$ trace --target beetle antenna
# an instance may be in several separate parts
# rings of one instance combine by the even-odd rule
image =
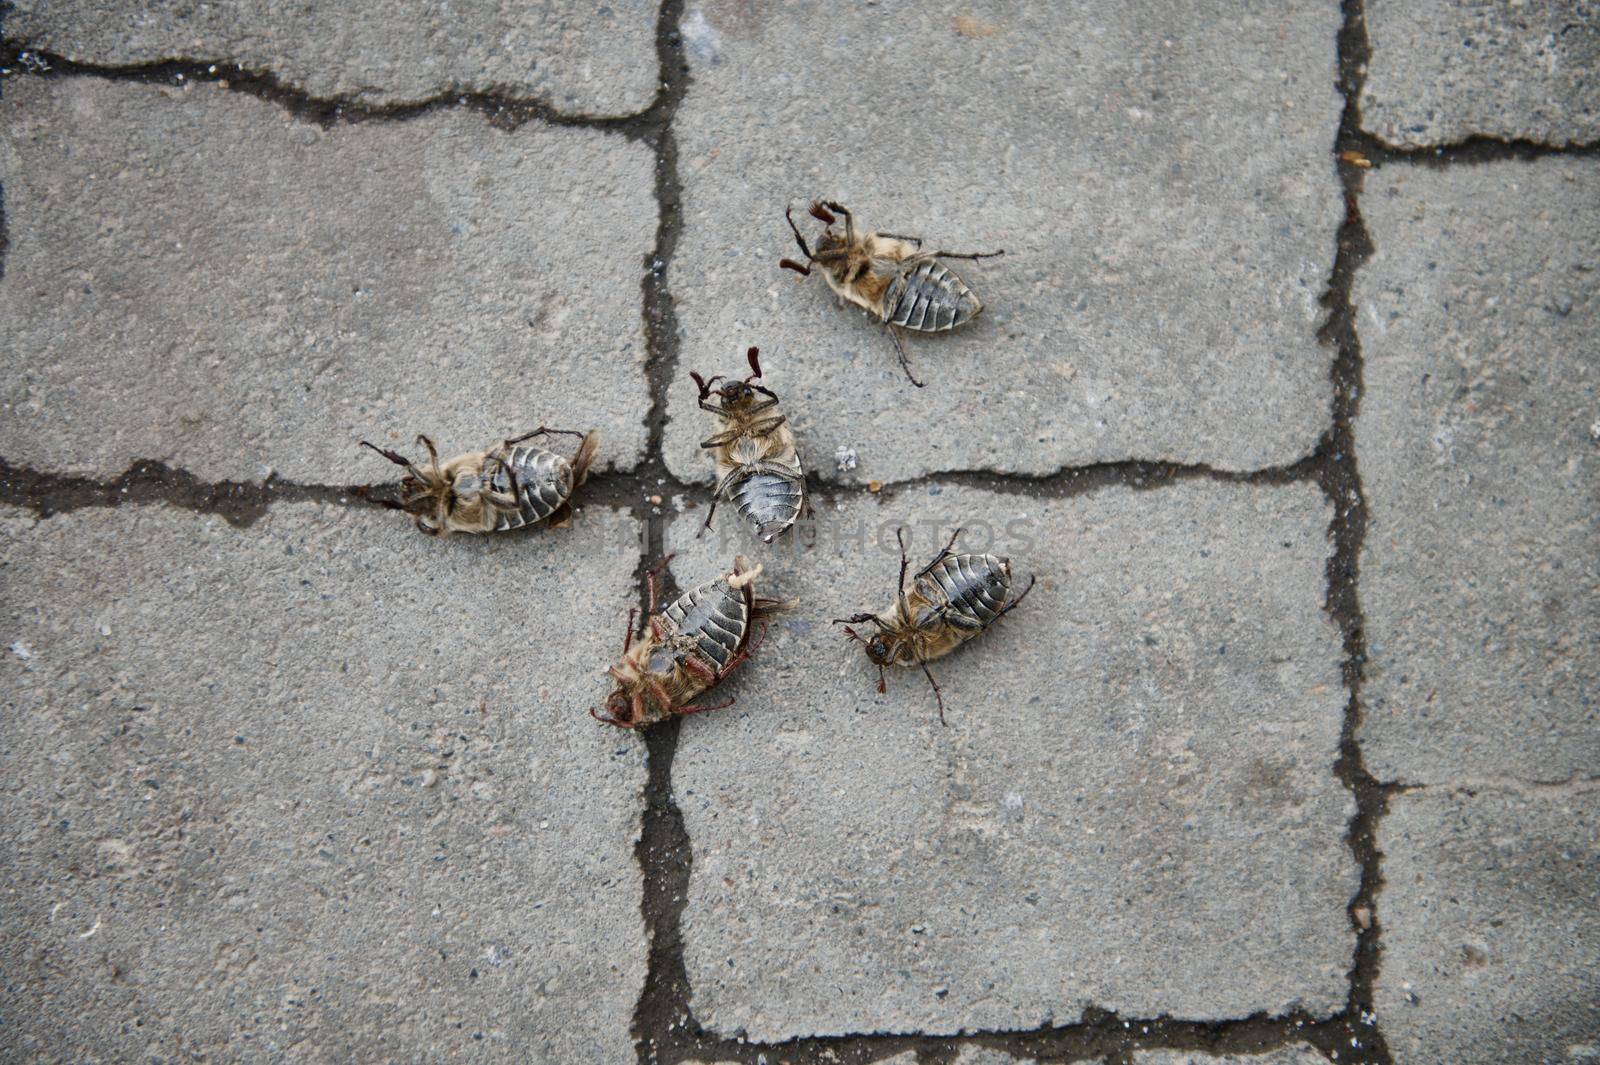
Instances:
[[[747,349],[747,359],[753,373],[750,377],[746,379],[746,383],[762,378],[761,368],[758,360],[759,352],[759,347],[752,346]]]

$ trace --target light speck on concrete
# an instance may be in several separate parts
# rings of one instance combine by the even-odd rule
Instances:
[[[1559,144],[1600,141],[1600,8],[1591,0],[1549,0],[1483,3],[1475,0],[1365,0],[1364,15],[1372,50],[1360,103],[1364,128],[1392,145],[1414,146],[1448,144],[1475,135]]]
[[[682,929],[695,1016],[712,1031],[764,1040],[865,1031],[947,1033],[1075,1023],[1089,1004],[1128,1015],[1213,1019],[1300,1009],[1322,1016],[1342,1008],[1353,941],[1345,908],[1357,885],[1357,868],[1343,840],[1353,803],[1333,772],[1345,702],[1337,630],[1322,608],[1329,508],[1314,487],[1188,483],[1143,493],[1119,487],[1068,500],[1035,500],[960,487],[818,503],[821,547],[788,540],[756,557],[767,567],[759,592],[800,600],[720,694],[738,697],[736,706],[685,722],[673,767],[675,795],[696,850]],[[927,522],[969,527],[966,548],[1010,555],[1019,591],[1028,574],[1040,579],[1030,598],[995,628],[933,667],[945,691],[950,726],[942,727],[921,672],[896,669],[883,696],[874,693],[875,670],[829,619],[888,605],[896,571],[893,526],[910,522],[918,567],[936,552]],[[687,586],[727,566],[732,550],[688,513],[668,529],[676,579]]]
[[[180,0],[13,0],[6,27],[8,39],[89,64],[127,65],[176,59],[237,65],[273,74],[282,84],[318,98],[347,97],[367,105],[389,105],[424,100],[455,92],[481,92],[536,99],[559,113],[623,116],[646,109],[655,95],[659,74],[655,46],[657,6],[648,0],[608,0],[604,3],[545,0],[538,4],[509,4],[488,0],[398,0],[376,7],[345,0],[298,3],[240,0],[219,4]]]
[[[1589,787],[1540,788],[1530,792],[1492,787],[1472,792],[1436,789],[1396,796],[1378,831],[1386,882],[1379,901],[1384,956],[1374,993],[1378,1018],[1396,1065],[1431,1065],[1438,1062],[1591,1062],[1600,1054],[1600,789]]]
[[[139,459],[159,459],[208,479],[259,480],[272,471],[291,480],[342,485],[389,478],[393,468],[356,446],[361,439],[402,447],[426,431],[448,452],[468,451],[541,425],[603,430],[601,464],[629,468],[643,452],[646,393],[639,285],[655,226],[651,153],[617,136],[532,123],[506,133],[466,110],[323,130],[251,97],[204,85],[184,89],[91,79],[13,78],[0,105],[0,169],[10,241],[0,288],[0,358],[12,369],[0,388],[0,452],[11,462],[61,472],[114,476]]]
[[[453,1060],[632,1061],[631,1016],[646,971],[640,872],[633,855],[644,775],[642,745],[586,716],[634,591],[635,525],[625,516],[586,507],[567,529],[525,536],[428,540],[391,513],[284,503],[247,528],[161,506],[82,510],[38,522],[12,509],[0,516],[4,634],[33,648],[28,660],[0,655],[0,892],[7,915],[0,945],[6,1046],[30,1060]]]
[[[1593,237],[1600,225],[1600,166],[1591,160],[1550,160],[1449,168],[1396,167],[1369,178],[1361,206],[1378,251],[1357,275],[1354,293],[1365,360],[1365,391],[1355,433],[1369,512],[1360,574],[1369,651],[1361,738],[1368,768],[1383,781],[1441,782],[1503,776],[1550,782],[1592,772],[1600,759],[1600,450],[1587,430],[1600,408],[1600,260]]]
[[[1214,1055],[1196,1051],[1149,1050],[1134,1052],[1132,1065],[1328,1065],[1328,1059],[1307,1045],[1293,1045],[1253,1054],[1230,1054]]]
[[[761,346],[769,385],[783,395],[811,470],[828,480],[894,482],[938,470],[981,469],[1037,473],[1090,462],[1159,458],[1242,470],[1291,462],[1311,452],[1330,420],[1332,350],[1316,341],[1343,205],[1331,150],[1340,110],[1334,58],[1340,9],[1333,0],[1264,4],[1013,5],[980,18],[966,4],[809,4],[803,17],[773,1],[694,2],[682,23],[717,49],[688,48],[693,79],[677,120],[684,231],[669,273],[683,335],[679,376],[671,383],[665,457],[678,476],[709,480],[710,467],[694,446],[708,434],[687,371],[742,372],[745,347]],[[906,338],[923,390],[908,384],[883,327],[836,305],[819,276],[803,282],[776,262],[799,255],[782,212],[817,197],[843,201],[867,227],[927,237],[930,247],[953,251],[1007,250],[1004,259],[950,263],[988,305],[975,322],[950,334]],[[860,465],[842,471],[826,460],[843,446],[857,449]]]

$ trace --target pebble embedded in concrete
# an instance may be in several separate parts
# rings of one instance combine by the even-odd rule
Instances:
[[[1443,1061],[1582,1062],[1595,1058],[1600,1020],[1596,1010],[1595,977],[1600,970],[1600,909],[1595,902],[1600,878],[1600,788],[1590,785],[1526,790],[1490,785],[1469,790],[1434,788],[1395,796],[1378,832],[1386,883],[1379,900],[1384,955],[1375,990],[1375,1008],[1395,1065],[1428,1065]]]
[[[629,1024],[647,966],[640,869],[633,857],[645,771],[642,743],[594,724],[584,712],[605,686],[597,675],[635,598],[636,524],[625,515],[583,508],[566,530],[430,541],[389,512],[282,503],[248,528],[162,506],[87,509],[39,521],[11,508],[0,514],[7,591],[0,619],[29,656],[0,655],[5,711],[0,717],[0,826],[8,932],[0,941],[0,967],[7,973],[6,1045],[24,1056],[76,1061],[177,1057],[429,1060],[464,1054],[524,1059],[533,1046],[554,1060],[611,1064],[635,1057]]]
[[[84,78],[8,80],[0,107],[0,150],[10,242],[0,283],[1,357],[17,369],[0,384],[0,454],[12,463],[55,472],[113,478],[138,460],[156,459],[205,479],[260,480],[271,474],[305,483],[348,484],[391,479],[395,468],[356,446],[362,438],[420,456],[416,433],[431,434],[448,457],[540,426],[602,430],[601,467],[631,468],[643,454],[648,399],[639,283],[655,229],[651,152],[617,135],[532,123],[504,131],[470,110],[449,110],[406,121],[317,127],[259,99],[209,86],[177,88]]]
[[[1371,50],[1360,101],[1364,128],[1390,144],[1411,147],[1457,143],[1475,137],[1530,140],[1557,145],[1600,141],[1600,14],[1589,0],[1547,0],[1537,3],[1465,3],[1460,0],[1365,0],[1363,13]]]
[[[938,498],[910,491],[818,503],[819,547],[794,539],[755,556],[767,567],[757,594],[799,598],[798,608],[773,620],[763,646],[717,696],[737,696],[735,707],[685,721],[673,768],[675,796],[696,851],[682,927],[696,1019],[714,1033],[766,1041],[854,1032],[946,1034],[1076,1023],[1088,1004],[1127,1015],[1219,1019],[1300,1009],[1322,1017],[1343,1008],[1353,940],[1346,911],[1358,870],[1343,841],[1353,802],[1333,772],[1345,704],[1338,633],[1323,609],[1329,507],[1313,486],[1255,487],[1204,481],[1141,492],[1118,487],[1067,500],[1038,500],[949,485]],[[829,619],[887,606],[895,582],[894,525],[910,522],[918,568],[937,550],[927,522],[966,524],[968,550],[992,541],[1011,557],[1018,590],[1030,574],[1040,579],[1030,598],[996,628],[933,667],[949,705],[944,728],[924,677],[898,668],[878,696],[875,670]],[[686,587],[726,568],[743,544],[736,529],[695,539],[700,522],[691,512],[668,530],[675,578]]]
[[[816,4],[798,19],[732,1],[691,3],[682,21],[692,79],[676,121],[683,227],[669,274],[682,333],[679,373],[671,383],[665,457],[676,476],[709,480],[710,466],[695,446],[707,433],[687,371],[743,373],[743,350],[754,343],[815,470],[826,480],[897,482],[934,471],[986,469],[1039,475],[1072,465],[1142,458],[1248,469],[1291,463],[1311,453],[1329,422],[1332,349],[1316,340],[1344,202],[1330,153],[1340,113],[1335,56],[1339,4],[1301,0],[1252,11],[1209,1],[1180,10],[1161,4],[1015,7],[987,16],[956,4]],[[988,305],[974,323],[950,334],[906,337],[922,390],[907,382],[883,327],[835,304],[819,276],[802,283],[776,263],[799,255],[783,212],[817,197],[842,201],[865,227],[926,237],[932,250],[1007,252],[1004,258],[950,263]],[[823,461],[843,444],[859,450],[859,467],[840,470]]]
[[[963,1046],[955,1061],[955,1065],[1038,1065],[1036,1059],[1015,1057],[1005,1052],[985,1047],[970,1045]]]
[[[509,5],[472,0],[455,4],[397,0],[376,9],[346,0],[287,5],[266,0],[234,0],[225,4],[199,4],[169,0],[14,0],[7,15],[7,39],[84,64],[111,66],[160,63],[175,59],[217,64],[224,78],[234,66],[271,75],[282,86],[318,98],[339,98],[367,106],[393,106],[462,93],[487,93],[529,99],[564,114],[625,115],[643,111],[653,101],[660,73],[655,48],[657,5],[647,0],[609,0],[605,5],[546,0],[537,5]]]
[[[1150,1050],[1134,1052],[1132,1059],[1133,1065],[1328,1065],[1328,1059],[1307,1045],[1292,1045],[1258,1053],[1222,1054],[1214,1055],[1197,1051]]]
[[[1364,351],[1364,393],[1355,431],[1368,512],[1360,575],[1368,651],[1360,736],[1368,769],[1384,782],[1437,783],[1494,777],[1554,782],[1589,773],[1600,760],[1595,693],[1600,687],[1600,544],[1600,451],[1587,430],[1600,408],[1600,371],[1593,340],[1600,332],[1600,263],[1592,236],[1600,222],[1600,165],[1588,159],[1546,159],[1449,168],[1395,167],[1368,178],[1361,208],[1378,249],[1357,275],[1353,293]]]

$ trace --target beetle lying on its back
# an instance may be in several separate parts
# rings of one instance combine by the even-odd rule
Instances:
[[[364,441],[360,443],[406,470],[400,502],[385,504],[413,515],[416,528],[427,534],[500,532],[539,523],[567,509],[574,489],[582,484],[599,449],[599,431],[552,430],[543,427],[486,450],[459,455],[441,464],[433,440],[422,434],[416,439],[429,453],[430,463],[421,468],[399,453]],[[545,449],[524,444],[532,438],[555,434],[578,436],[582,440],[571,460]]]
[[[883,667],[892,664],[921,666],[936,694],[941,722],[945,721],[942,693],[926,663],[947,654],[984,631],[1022,601],[1035,584],[1032,577],[1023,593],[1007,602],[1012,577],[1009,559],[987,554],[953,554],[951,550],[962,531],[958,528],[936,558],[914,576],[911,589],[906,588],[907,559],[901,530],[896,530],[901,549],[899,585],[894,603],[883,613],[862,612],[833,622],[846,624],[844,631],[852,639],[863,643],[868,659],[879,668],[878,691],[885,690]],[[879,631],[867,639],[848,626],[864,622],[873,623]]]
[[[656,613],[656,572],[671,560],[670,554],[649,573],[649,610],[645,629],[636,635],[632,626],[638,611],[630,611],[621,662],[607,670],[617,683],[607,699],[603,713],[591,708],[591,716],[604,723],[631,729],[683,715],[723,708],[733,700],[714,706],[695,706],[691,701],[714,687],[751,655],[750,640],[752,624],[765,614],[788,606],[782,601],[754,596],[753,585],[762,567],[751,568],[743,556],[736,558],[731,572],[691,589],[661,611]]]
[[[938,259],[977,259],[1001,256],[1005,252],[965,253],[923,250],[921,238],[874,232],[858,234],[851,213],[837,202],[813,203],[808,212],[828,226],[812,251],[792,219],[792,209],[785,214],[807,264],[783,258],[779,265],[809,277],[812,263],[822,268],[822,276],[834,292],[884,323],[895,343],[900,363],[914,386],[923,387],[911,371],[899,328],[928,332],[946,331],[969,322],[983,310],[983,303],[965,282]],[[842,235],[832,228],[839,215],[845,220]]]
[[[756,383],[761,377],[758,348],[750,347],[746,352],[752,375],[712,388],[721,376],[704,379],[697,373],[690,372],[699,390],[698,406],[718,417],[723,430],[700,444],[701,448],[714,452],[717,479],[712,504],[703,528],[710,528],[719,500],[730,499],[765,543],[770,543],[794,524],[804,504],[804,475],[794,436],[774,392]]]

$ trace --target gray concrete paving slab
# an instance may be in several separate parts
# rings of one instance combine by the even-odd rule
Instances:
[[[777,2],[692,2],[681,21],[693,79],[677,120],[684,231],[669,271],[683,337],[679,374],[670,391],[666,460],[680,477],[710,478],[695,444],[706,435],[687,370],[741,370],[747,345],[764,348],[770,384],[786,398],[810,466],[827,479],[894,482],[936,470],[979,469],[1040,473],[1079,463],[1160,458],[1242,470],[1290,462],[1310,452],[1329,421],[1331,351],[1315,341],[1344,206],[1330,151],[1340,112],[1335,65],[1337,3],[1088,5],[814,4],[799,18]],[[962,331],[907,339],[924,390],[909,385],[881,326],[835,306],[820,277],[801,282],[776,262],[798,254],[782,213],[817,197],[840,200],[871,228],[922,236],[944,251],[1007,250],[1004,259],[952,264],[988,307]],[[840,446],[857,450],[859,466],[839,473],[830,458]]]
[[[304,5],[245,0],[219,4],[182,0],[48,0],[14,0],[5,27],[7,38],[82,63],[116,66],[177,60],[238,64],[251,71],[272,73],[283,84],[317,98],[341,97],[376,106],[420,101],[456,92],[477,92],[535,99],[562,113],[621,116],[646,109],[655,95],[659,74],[655,46],[657,6],[647,0],[607,0],[603,3],[550,0],[532,6],[491,0],[456,0],[450,4],[404,0],[375,7],[345,0]]]
[[[1383,780],[1438,782],[1500,776],[1551,782],[1591,771],[1600,756],[1600,441],[1600,367],[1593,338],[1600,333],[1600,261],[1593,236],[1600,223],[1600,167],[1594,161],[1550,159],[1447,169],[1392,168],[1370,179],[1362,208],[1378,250],[1357,276],[1354,292],[1365,359],[1365,392],[1355,434],[1369,511],[1360,577],[1369,651],[1361,736],[1368,768]]]
[[[1260,1053],[1212,1055],[1196,1051],[1140,1051],[1133,1054],[1133,1065],[1327,1065],[1327,1059],[1310,1046],[1294,1045]]]
[[[1478,135],[1501,139],[1525,139],[1554,144],[1600,142],[1600,9],[1590,0],[1544,0],[1540,2],[1480,3],[1463,0],[1366,0],[1363,13],[1372,49],[1360,102],[1364,128],[1394,145],[1418,146],[1454,143]]]
[[[300,503],[276,506],[249,528],[164,507],[93,508],[38,522],[13,509],[1,515],[4,640],[0,661],[0,819],[4,1044],[27,1060],[533,1060],[613,1064],[634,1058],[629,1023],[646,971],[640,871],[633,856],[644,776],[642,744],[592,723],[585,712],[634,592],[635,529],[631,518],[590,507],[566,529],[543,534],[429,541],[392,514]]]
[[[1344,706],[1338,633],[1322,609],[1329,509],[1315,488],[1188,483],[1146,493],[1118,488],[1068,500],[1036,500],[946,485],[819,504],[820,547],[764,552],[763,594],[798,597],[801,606],[773,622],[764,645],[725,690],[738,704],[685,722],[673,768],[674,789],[695,854],[682,925],[695,1017],[714,1031],[765,1040],[834,1033],[1028,1029],[1077,1021],[1088,1004],[1128,1015],[1212,1019],[1297,1008],[1324,1015],[1343,1006],[1352,942],[1345,908],[1358,883],[1343,837],[1354,804],[1332,772]],[[983,549],[985,520],[1022,581],[1037,574],[1033,595],[994,630],[935,666],[949,709],[944,728],[922,674],[898,669],[878,696],[871,665],[828,619],[887,606],[894,586],[893,526],[911,522],[918,566],[936,551],[927,522],[969,525],[968,548]],[[736,544],[696,538],[692,512],[669,529],[678,583],[693,584],[725,567]],[[881,530],[890,550],[857,541]]]
[[[183,89],[91,79],[8,80],[0,107],[0,168],[10,240],[0,287],[0,359],[15,369],[0,387],[0,452],[11,462],[62,472],[115,476],[137,459],[160,459],[208,479],[259,479],[270,473],[307,482],[345,484],[387,478],[386,464],[355,447],[362,438],[398,446],[427,431],[447,450],[466,451],[544,423],[603,430],[602,464],[630,467],[642,455],[647,398],[639,285],[656,227],[651,152],[617,135],[529,123],[510,133],[465,110],[434,113],[414,120],[320,128],[248,95],[199,85]]]
[[[1600,790],[1589,788],[1544,788],[1531,792],[1492,787],[1473,792],[1435,789],[1395,797],[1379,831],[1386,883],[1379,902],[1384,948],[1374,999],[1378,1016],[1396,1065],[1445,1062],[1590,1062],[1600,1054]]]

